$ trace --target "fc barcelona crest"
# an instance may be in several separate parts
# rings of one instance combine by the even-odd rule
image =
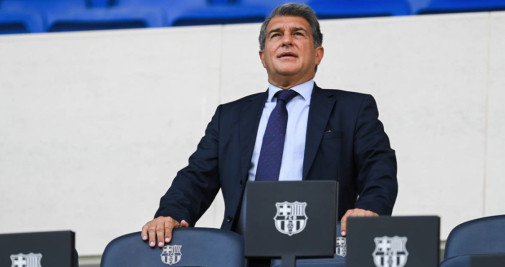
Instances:
[[[162,262],[166,264],[171,265],[178,263],[181,259],[182,257],[181,248],[182,250],[182,245],[168,245],[164,247],[162,252],[161,257]]]
[[[33,253],[25,254],[19,253],[21,254],[10,255],[11,261],[11,267],[41,267],[41,262],[42,254],[38,253],[37,254]]]
[[[346,257],[347,253],[347,249],[346,238],[340,236],[336,238],[336,255],[340,256],[341,257]]]
[[[374,253],[373,254],[374,264],[378,267],[403,267],[407,263],[408,253],[406,249],[407,237],[400,237],[396,236],[392,237],[385,236],[373,238],[376,246]]]
[[[276,203],[277,212],[274,218],[276,229],[280,232],[287,235],[291,236],[299,233],[303,231],[307,223],[308,217],[306,216],[305,209],[308,203],[304,202],[286,202]]]

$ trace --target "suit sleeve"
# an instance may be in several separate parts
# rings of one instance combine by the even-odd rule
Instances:
[[[211,121],[206,128],[204,137],[200,141],[195,152],[191,155],[187,166],[178,172],[166,194],[160,200],[160,205],[155,215],[155,218],[159,216],[170,216],[178,221],[185,220],[193,226],[211,204],[219,190],[220,184],[218,174],[219,120],[222,106],[219,106],[216,111]]]
[[[378,117],[378,111],[376,103],[372,96],[368,95],[361,104],[360,112],[357,118],[355,131],[354,148],[354,158],[356,165],[357,178],[356,183],[358,191],[358,199],[356,203],[356,208],[364,209],[376,212],[381,215],[391,215],[396,198],[398,189],[397,180],[397,168],[395,152],[390,146],[390,142]]]

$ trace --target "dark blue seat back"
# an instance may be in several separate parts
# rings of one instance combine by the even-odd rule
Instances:
[[[470,266],[470,260],[472,255],[501,254],[505,254],[505,215],[486,217],[473,220],[460,224],[451,231],[447,240],[445,250],[445,258],[440,267],[463,267]]]
[[[174,230],[173,238],[169,245],[172,246],[181,246],[180,250],[174,247],[170,248],[166,247],[165,251],[174,250],[181,253],[171,258],[173,260],[179,259],[178,263],[173,263],[169,266],[219,266],[240,267],[244,267],[244,254],[242,237],[234,232],[216,229],[202,228],[179,228]],[[150,248],[146,242],[142,241],[140,232],[136,232],[116,238],[108,244],[102,256],[101,267],[166,267],[168,265],[162,261],[162,257],[168,257],[164,260],[169,260],[168,254],[162,249],[158,247],[154,248]]]
[[[460,224],[451,231],[446,242],[445,254],[445,258],[465,255],[476,254],[505,253],[505,215],[486,217],[473,220]]]

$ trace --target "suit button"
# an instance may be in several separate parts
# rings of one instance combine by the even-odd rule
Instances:
[[[226,221],[228,223],[229,223],[234,219],[230,216],[227,216]]]
[[[244,183],[243,180],[240,180],[239,183],[242,187]]]

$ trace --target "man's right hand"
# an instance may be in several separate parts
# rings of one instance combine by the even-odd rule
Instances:
[[[158,246],[162,248],[165,244],[170,242],[172,238],[172,233],[174,228],[185,227],[189,227],[189,225],[184,219],[180,223],[171,217],[166,217],[160,216],[148,222],[143,226],[141,235],[143,240],[146,241],[149,239],[149,247],[155,247],[157,238],[158,242]]]

